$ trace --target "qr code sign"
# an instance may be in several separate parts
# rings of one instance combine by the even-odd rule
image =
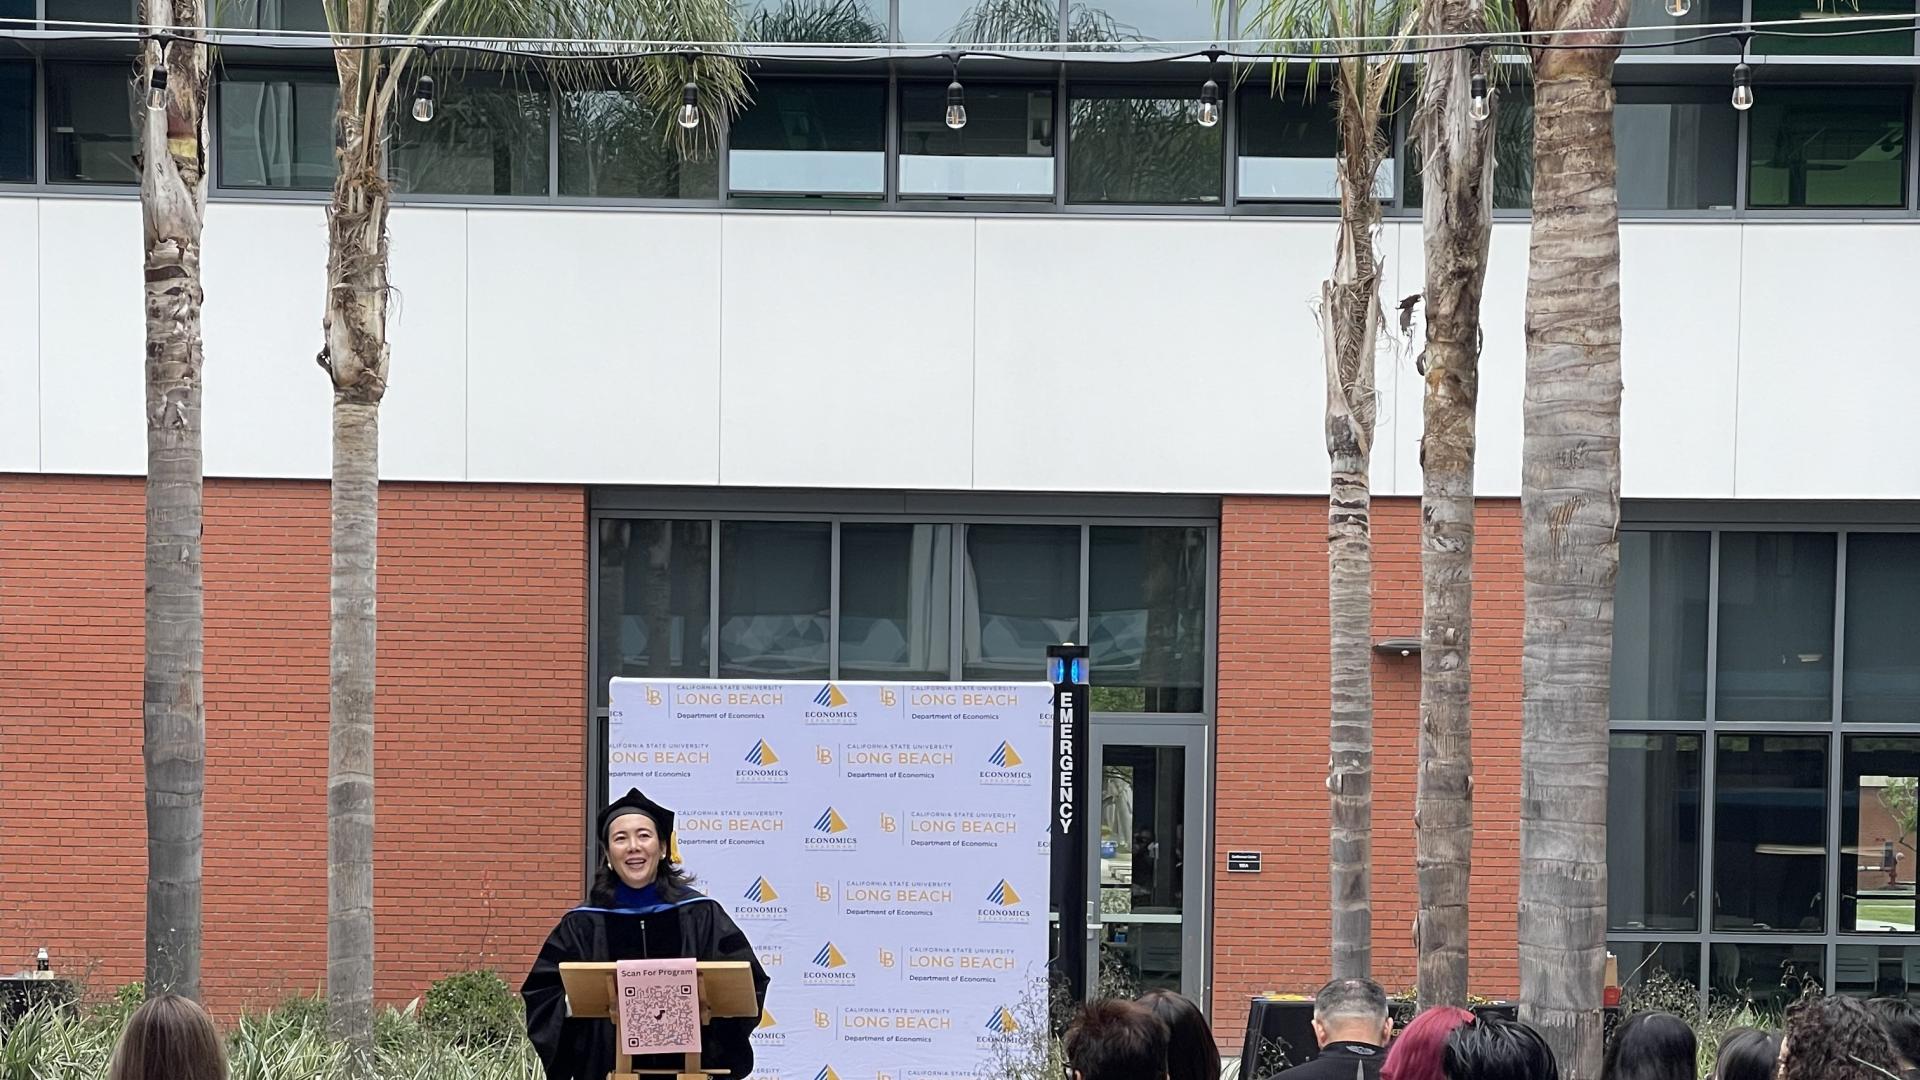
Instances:
[[[699,1043],[699,1026],[696,997],[692,987],[684,985],[624,987],[621,1008],[621,1029],[626,1053],[674,1052],[689,1045],[697,1050]]]

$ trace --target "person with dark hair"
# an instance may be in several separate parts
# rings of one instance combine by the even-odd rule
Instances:
[[[107,1080],[227,1080],[228,1070],[224,1047],[209,1015],[192,999],[164,992],[146,1001],[132,1013],[112,1055]]]
[[[1088,1003],[1078,1011],[1065,1033],[1064,1044],[1069,1080],[1166,1080],[1168,1070],[1169,1027],[1144,1004],[1113,999],[1103,999]]]
[[[1887,1072],[1897,1074],[1895,1053],[1883,1029],[1868,1008],[1855,998],[1838,995],[1806,997],[1788,1009],[1780,1054],[1779,1080],[1885,1080]]]
[[[1768,1030],[1749,1028],[1736,1028],[1723,1035],[1709,1080],[1773,1080],[1778,1067],[1780,1041],[1777,1034]]]
[[[1384,990],[1369,978],[1346,978],[1330,981],[1316,993],[1312,1026],[1320,1051],[1315,1057],[1285,1072],[1289,1080],[1356,1080],[1356,1074],[1366,1080],[1378,1080],[1393,1027]]]
[[[1380,1080],[1444,1080],[1442,1068],[1445,1046],[1451,1031],[1473,1020],[1473,1014],[1464,1009],[1452,1006],[1435,1006],[1420,1012],[1393,1040],[1380,1073]]]
[[[1153,990],[1138,1000],[1168,1027],[1167,1070],[1170,1080],[1218,1080],[1221,1069],[1220,1055],[1207,1019],[1195,1003],[1182,995],[1168,990]]]
[[[1697,1043],[1693,1030],[1678,1017],[1665,1012],[1644,1012],[1631,1015],[1621,1023],[1606,1051],[1602,1073],[1603,1080],[1695,1080],[1697,1073]]]
[[[1920,1010],[1904,998],[1882,997],[1869,1000],[1866,1004],[1885,1032],[1896,1055],[1900,1073],[1908,1080],[1920,1080]]]
[[[529,1035],[550,1080],[605,1080],[615,1065],[615,1026],[604,1018],[571,1018],[559,967],[564,962],[678,958],[714,961],[744,961],[750,964],[759,1002],[763,1005],[769,980],[745,935],[717,902],[693,889],[690,878],[681,867],[673,834],[674,814],[633,788],[599,814],[598,831],[602,858],[590,886],[586,904],[565,914],[547,939],[521,989]],[[760,1017],[714,1018],[703,1029],[703,1067],[737,1079],[752,1072],[754,1059],[750,1037]],[[635,1056],[636,1069],[677,1071],[685,1059],[679,1055]]]
[[[1443,1058],[1444,1080],[1559,1080],[1557,1064],[1549,1047],[1535,1030],[1521,1022],[1488,1017],[1476,1019],[1453,1030],[1448,1037]]]

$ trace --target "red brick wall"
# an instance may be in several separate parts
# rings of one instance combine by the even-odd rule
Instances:
[[[1327,742],[1328,717],[1326,503],[1323,498],[1229,498],[1223,501],[1221,530],[1217,782],[1215,805],[1214,1022],[1229,1050],[1239,1046],[1249,993],[1272,989],[1310,992],[1326,979],[1329,960]],[[1518,506],[1514,500],[1483,500],[1478,509],[1474,615],[1475,835],[1471,915],[1473,992],[1493,996],[1516,992],[1521,576]],[[1375,706],[1373,929],[1375,975],[1390,991],[1411,988],[1416,973],[1412,929],[1417,900],[1412,815],[1416,789],[1419,660],[1376,655],[1373,663]],[[1420,634],[1419,506],[1416,498],[1374,500],[1374,638]],[[1258,876],[1225,872],[1226,851],[1262,850],[1265,868]]]
[[[378,995],[404,1002],[438,976],[467,966],[496,965],[516,982],[558,912],[577,901],[584,742],[586,585],[585,491],[577,487],[388,484],[382,489],[379,687],[376,756]],[[0,920],[0,971],[30,965],[34,948],[47,944],[59,965],[104,988],[141,976],[145,845],[141,751],[143,482],[138,479],[0,475]],[[328,537],[328,486],[314,482],[212,481],[206,486],[206,694],[208,714],[204,919],[204,983],[211,1003],[225,1011],[325,986]]]

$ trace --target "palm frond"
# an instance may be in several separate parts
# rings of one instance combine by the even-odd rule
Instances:
[[[878,43],[886,39],[885,15],[876,15],[863,0],[774,0],[754,7],[740,22],[743,40],[761,42],[796,42],[854,44]]]

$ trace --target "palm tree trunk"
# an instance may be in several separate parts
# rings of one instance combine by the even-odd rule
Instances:
[[[206,49],[176,41],[165,47],[144,45],[147,73],[156,62],[166,64],[169,91],[162,110],[141,109],[141,201],[144,253],[145,368],[148,461],[146,495],[144,717],[145,804],[148,838],[145,986],[149,994],[169,992],[200,998],[205,723],[203,691],[202,448],[201,378],[203,370],[201,248],[205,204],[208,76]],[[206,24],[203,0],[147,3],[143,21],[191,32]]]
[[[378,511],[378,412],[387,374],[386,306],[388,293],[387,188],[383,173],[383,145],[378,123],[367,124],[353,102],[379,99],[358,89],[360,55],[341,53],[336,56],[342,85],[337,176],[329,209],[329,257],[325,319],[326,348],[320,359],[334,387],[333,428],[330,694],[328,996],[331,1027],[347,1043],[349,1080],[371,1077],[374,962],[373,878],[374,802],[374,710],[376,643],[376,538]]]
[[[1547,1037],[1568,1080],[1591,1080],[1600,1074],[1607,889],[1606,826],[1609,696],[1614,585],[1618,565],[1621,375],[1618,215],[1610,72],[1627,5],[1618,3],[1581,11],[1600,26],[1595,49],[1543,51],[1536,56],[1534,208],[1527,297],[1522,502],[1525,572],[1519,956],[1523,1016]]]
[[[1489,248],[1493,173],[1491,123],[1469,117],[1472,54],[1458,51],[1430,55],[1423,66],[1420,110],[1416,117],[1422,157],[1426,332],[1421,368],[1425,380],[1423,437],[1421,441],[1423,610],[1418,794],[1415,813],[1419,904],[1416,926],[1419,1004],[1465,1006],[1469,989],[1469,894],[1473,830],[1470,708],[1475,441],[1481,297]],[[1474,35],[1485,31],[1485,12],[1480,0],[1441,0],[1424,10],[1425,33]]]

